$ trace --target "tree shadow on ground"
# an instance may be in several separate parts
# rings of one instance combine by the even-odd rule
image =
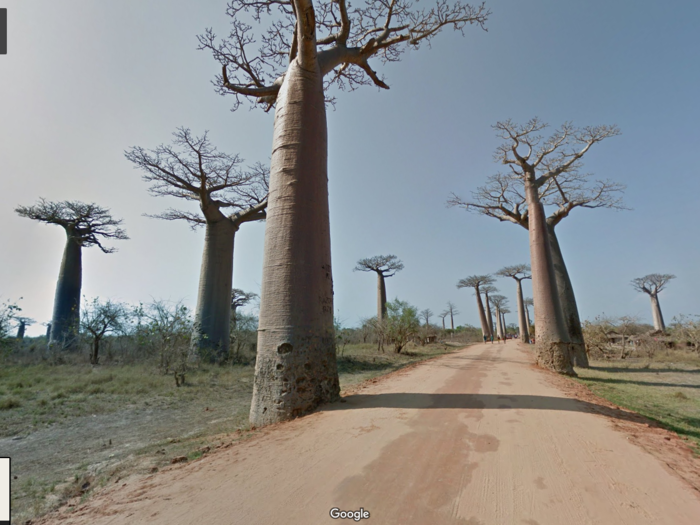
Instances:
[[[696,389],[700,388],[700,384],[692,384],[670,383],[661,382],[643,381],[629,380],[625,379],[605,378],[586,377],[585,380],[588,381],[611,384],[631,384],[643,386],[671,387],[676,388],[692,388]]]
[[[362,394],[350,395],[342,398],[342,402],[336,402],[323,408],[324,411],[365,409],[373,408],[420,409],[446,409],[513,410],[517,409],[571,411],[598,414],[617,419],[641,423],[650,423],[651,420],[637,414],[585,401],[560,397],[529,395],[467,394],[445,393],[430,394],[424,393],[386,393],[372,395]]]
[[[681,373],[700,374],[700,368],[691,369],[669,368],[658,369],[652,368],[636,368],[614,367],[594,366],[590,366],[590,370],[592,370],[609,373],[644,373],[648,374],[667,373]]]

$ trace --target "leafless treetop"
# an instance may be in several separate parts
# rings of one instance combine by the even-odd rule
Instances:
[[[496,295],[489,296],[489,299],[493,305],[501,310],[501,311],[508,306],[508,298],[505,296],[496,294]]]
[[[246,292],[240,289],[233,288],[231,292],[231,308],[236,309],[239,307],[245,306],[253,300],[259,296],[252,292]]]
[[[199,203],[204,216],[171,208],[163,213],[149,216],[169,220],[183,219],[189,222],[193,228],[203,224],[208,220],[219,220],[224,217],[221,208],[231,208],[233,217],[252,208],[257,210],[253,220],[259,219],[266,205],[268,189],[269,169],[258,163],[247,171],[240,169],[242,161],[238,155],[232,155],[218,151],[211,143],[206,132],[201,136],[194,136],[187,128],[177,128],[172,145],[161,145],[152,151],[139,147],[134,147],[124,153],[126,158],[143,171],[142,179],[151,184],[149,191],[153,196],[172,196]]]
[[[478,291],[480,290],[480,287],[494,283],[495,279],[489,275],[474,275],[458,281],[457,286],[458,289],[467,287],[474,288]]]
[[[104,247],[100,242],[100,238],[124,240],[128,239],[125,230],[121,228],[122,220],[114,219],[108,209],[100,207],[94,203],[85,203],[77,201],[68,201],[52,202],[41,198],[38,203],[32,206],[18,206],[15,210],[20,216],[47,223],[59,225],[64,228],[68,236],[77,241],[84,247],[97,246],[105,253],[113,253],[117,249]]]
[[[494,156],[497,162],[507,165],[511,171],[490,176],[485,184],[472,193],[472,200],[466,200],[452,193],[447,205],[460,207],[527,227],[528,214],[525,193],[525,179],[530,180],[537,189],[540,199],[545,206],[550,205],[557,208],[547,220],[555,226],[575,208],[596,208],[625,209],[621,196],[626,186],[609,180],[594,180],[592,174],[581,172],[582,163],[581,159],[589,150],[591,146],[609,137],[619,135],[621,131],[615,126],[601,126],[577,128],[570,123],[565,123],[546,140],[538,133],[548,126],[535,118],[524,125],[518,125],[509,120],[495,124],[497,135],[505,141],[496,151]]]
[[[382,63],[397,61],[406,50],[427,43],[447,26],[462,33],[467,24],[483,27],[490,13],[483,3],[476,7],[457,1],[438,0],[429,8],[420,8],[413,0],[364,0],[353,6],[346,0],[319,0],[314,7],[312,0],[230,0],[227,9],[231,27],[227,37],[219,39],[210,27],[198,37],[200,50],[209,50],[222,67],[222,73],[215,78],[214,85],[221,94],[232,93],[235,97],[234,110],[245,97],[266,105],[268,109],[274,104],[288,66],[296,58],[301,62],[317,60],[326,85],[335,84],[342,89],[352,90],[362,85],[375,85],[388,90],[387,85],[369,65],[369,59],[376,56]]]
[[[531,298],[527,297],[529,298],[524,298],[523,302],[526,307],[533,306],[534,306],[534,303],[533,298]]]
[[[391,277],[404,268],[403,263],[394,255],[387,255],[383,256],[376,256],[359,260],[354,270],[355,271],[373,271],[383,275],[385,277]]]
[[[454,316],[454,315],[458,315],[460,312],[452,302],[448,302],[447,305],[447,312]]]
[[[490,284],[488,284],[488,285],[480,287],[480,292],[482,293],[489,294],[494,293],[499,291],[499,289],[494,286]]]
[[[669,274],[649,274],[640,278],[636,278],[631,281],[633,288],[638,291],[646,293],[652,296],[655,296],[665,288],[669,281],[675,278],[675,275]]]
[[[531,272],[530,265],[526,264],[519,264],[517,265],[507,266],[495,273],[498,275],[504,277],[510,277],[516,279],[517,281],[521,281],[525,279],[531,279]]]

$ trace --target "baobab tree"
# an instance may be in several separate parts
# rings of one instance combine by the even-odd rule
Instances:
[[[497,323],[496,327],[497,331],[497,335],[501,338],[505,338],[505,325],[503,324],[503,320],[502,313],[503,309],[507,307],[508,300],[505,296],[497,294],[493,294],[490,298],[491,303],[493,304],[496,312]]]
[[[101,239],[128,240],[125,230],[121,228],[122,221],[112,217],[110,211],[95,204],[76,201],[65,201],[53,202],[41,198],[38,203],[32,206],[18,206],[15,210],[20,216],[46,223],[61,226],[66,233],[66,242],[56,288],[50,334],[48,342],[50,348],[74,349],[79,330],[80,318],[80,305],[82,281],[82,248],[97,246],[106,254],[114,253],[117,249],[103,246]]]
[[[265,219],[268,187],[268,169],[259,164],[246,171],[241,169],[242,158],[219,151],[211,143],[206,132],[200,136],[194,136],[187,128],[177,128],[172,145],[159,145],[156,149],[148,150],[141,147],[133,147],[124,154],[142,173],[143,180],[151,184],[149,190],[152,195],[176,197],[198,203],[201,214],[171,208],[163,213],[148,216],[166,220],[186,220],[193,229],[205,226],[205,241],[201,267],[194,329],[192,338],[193,346],[211,361],[221,361],[228,356],[230,324],[230,295],[232,287],[234,242],[236,232],[243,223]]]
[[[226,11],[231,18],[231,30],[227,38],[219,40],[210,28],[199,36],[200,49],[210,50],[223,69],[214,82],[220,94],[233,94],[236,109],[244,98],[269,110],[275,106],[269,207],[265,239],[257,361],[250,420],[258,426],[296,417],[340,396],[335,351],[327,171],[326,91],[332,84],[347,90],[372,84],[385,89],[389,87],[370,66],[369,60],[376,55],[381,62],[398,61],[405,50],[431,41],[445,26],[462,31],[468,23],[483,27],[490,13],[485,7],[439,0],[431,10],[421,10],[409,0],[393,1],[373,0],[351,7],[346,0],[322,1],[316,8],[311,0],[231,0]],[[251,15],[256,22],[268,21],[259,38],[245,19]]]
[[[17,340],[22,341],[24,338],[27,326],[30,326],[36,322],[34,319],[27,317],[17,317],[16,319],[18,326],[16,337]]]
[[[528,297],[524,298],[523,303],[524,304],[527,321],[528,332],[532,331],[533,326],[529,312],[529,307],[533,307],[534,310],[534,302],[532,298]]]
[[[524,264],[518,264],[520,265],[507,266],[496,272],[496,275],[513,278],[517,284],[517,306],[519,329],[521,342],[530,343],[529,330],[529,323],[524,303],[524,299],[522,289],[522,281],[526,279],[531,279],[530,265]]]
[[[386,255],[384,256],[376,256],[359,260],[353,271],[374,272],[377,274],[377,319],[379,323],[383,322],[386,316],[387,310],[386,288],[385,279],[393,276],[404,268],[403,263],[394,255]]]
[[[235,327],[237,316],[237,309],[246,305],[258,297],[258,295],[252,292],[246,292],[240,289],[234,288],[231,291],[231,300],[230,305],[231,319],[232,327],[236,328]]]
[[[489,284],[481,287],[480,291],[484,294],[485,298],[485,304],[487,320],[489,328],[490,335],[493,335],[494,333],[493,317],[491,307],[491,303],[489,299],[489,293],[495,293],[499,291],[495,286]]]
[[[662,314],[658,297],[659,293],[664,290],[669,281],[676,277],[671,274],[649,274],[643,277],[632,279],[631,284],[635,290],[648,294],[651,301],[654,329],[658,331],[665,331],[665,325]]]
[[[622,209],[620,194],[624,186],[608,181],[592,181],[590,175],[581,173],[581,159],[593,145],[620,133],[616,126],[592,126],[577,128],[570,123],[565,123],[545,140],[539,133],[549,126],[534,117],[524,125],[515,124],[510,120],[499,122],[494,126],[498,137],[504,140],[493,155],[496,160],[509,167],[510,173],[491,176],[486,185],[475,192],[472,201],[466,201],[453,194],[447,204],[462,206],[469,210],[521,225],[529,231],[534,300],[537,304],[536,323],[538,329],[537,350],[539,364],[561,373],[573,374],[572,361],[587,367],[587,358],[574,294],[554,231],[555,226],[575,208],[607,208]],[[557,208],[550,217],[545,216],[544,205],[552,205]]]
[[[430,326],[430,318],[433,314],[432,310],[428,308],[420,312],[420,316],[425,322],[425,326],[428,327]]]
[[[454,316],[459,314],[460,312],[452,302],[448,302],[447,305],[447,311],[449,312],[451,329],[452,330],[454,331]]]
[[[440,317],[442,322],[442,328],[444,332],[446,330],[445,319],[451,313],[447,310],[446,310],[437,315]]]
[[[494,278],[489,275],[474,275],[460,280],[457,284],[457,288],[473,288],[475,292],[482,331],[482,335],[488,338],[491,337],[491,333],[487,319],[483,303],[481,297],[481,293],[480,289],[491,284],[495,281]]]
[[[504,339],[506,334],[507,336],[507,326],[506,322],[505,315],[511,313],[510,309],[506,306],[505,306],[501,308],[500,312],[503,329],[504,337]]]

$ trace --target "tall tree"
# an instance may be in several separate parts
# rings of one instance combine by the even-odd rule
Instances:
[[[531,322],[531,318],[529,312],[529,307],[533,307],[534,310],[534,302],[532,298],[526,297],[523,302],[524,304],[527,321],[528,333],[529,331],[532,336],[532,332],[535,328]]]
[[[497,322],[497,335],[504,340],[505,336],[505,326],[503,322],[502,312],[504,308],[507,308],[508,299],[502,295],[495,294],[490,297],[491,302],[495,307]]]
[[[632,279],[631,284],[635,290],[648,294],[651,301],[654,329],[658,331],[665,331],[665,325],[660,306],[658,295],[665,288],[669,281],[676,277],[671,274],[649,274],[643,277]]]
[[[16,339],[22,341],[24,338],[27,326],[30,326],[35,323],[34,319],[27,317],[17,317],[16,320],[18,324],[17,334],[16,335]]]
[[[502,320],[502,323],[504,335],[504,339],[505,339],[505,335],[507,335],[507,326],[506,322],[505,315],[511,313],[510,309],[506,306],[501,308],[500,312]]]
[[[358,261],[354,271],[373,272],[377,273],[377,318],[379,323],[383,322],[386,316],[387,309],[386,288],[385,279],[391,277],[404,268],[403,263],[394,255],[386,255],[362,259]]]
[[[108,239],[125,240],[129,238],[121,227],[122,221],[112,217],[110,211],[95,204],[76,201],[51,202],[42,198],[34,206],[18,206],[15,210],[20,216],[46,223],[61,226],[66,234],[66,242],[56,288],[50,334],[48,343],[50,347],[69,349],[74,348],[79,330],[80,318],[80,305],[82,281],[82,247],[98,246],[102,252],[108,254],[117,250],[101,245],[100,239]]]
[[[488,338],[491,334],[484,307],[481,297],[481,287],[490,285],[495,281],[494,278],[489,275],[473,275],[459,281],[457,285],[457,289],[466,288],[474,288],[477,300],[477,304],[480,320],[482,330],[482,334]]]
[[[271,170],[271,187],[266,230],[256,374],[250,418],[253,425],[263,425],[295,417],[338,397],[339,389],[333,329],[333,304],[327,174],[326,89],[333,83],[342,89],[368,85],[389,88],[368,63],[375,55],[381,62],[398,61],[405,50],[427,43],[447,26],[462,31],[468,23],[483,27],[490,12],[484,7],[439,0],[432,9],[421,10],[410,0],[370,0],[353,7],[345,0],[321,1],[316,8],[311,0],[230,0],[227,13],[231,18],[231,30],[227,38],[219,40],[211,29],[199,36],[200,49],[210,50],[223,69],[214,82],[221,94],[233,94],[235,108],[246,98],[268,109],[275,106]],[[260,37],[245,20],[250,15],[258,23],[266,20]]]
[[[549,126],[534,117],[522,126],[509,120],[496,123],[497,136],[505,141],[496,149],[495,159],[509,168],[511,172],[490,177],[486,186],[479,188],[473,196],[473,201],[465,201],[453,194],[448,204],[463,206],[471,210],[525,227],[529,231],[534,300],[537,305],[537,355],[541,365],[564,374],[573,374],[572,361],[585,366],[587,361],[575,298],[553,228],[576,207],[593,208],[623,208],[619,195],[624,186],[607,181],[592,181],[590,175],[581,173],[581,159],[593,145],[620,133],[616,126],[592,126],[577,128],[567,122],[545,139],[539,134]],[[544,205],[552,204],[557,208],[550,217],[546,217]]]
[[[420,316],[425,322],[425,326],[428,327],[430,326],[430,318],[433,314],[432,310],[428,308],[420,312]]]
[[[185,220],[194,228],[205,226],[205,241],[201,268],[192,344],[210,361],[221,361],[228,356],[230,324],[230,295],[232,287],[234,240],[237,231],[243,223],[265,219],[268,187],[268,170],[260,164],[245,172],[239,167],[242,162],[239,156],[220,152],[211,143],[206,132],[200,136],[194,136],[187,128],[177,128],[172,145],[160,145],[151,151],[136,146],[125,152],[126,158],[142,171],[142,179],[150,184],[149,192],[155,196],[171,196],[198,203],[201,214],[171,208],[163,213],[149,216],[167,220]]]
[[[451,330],[454,330],[454,316],[459,314],[460,312],[452,302],[448,302],[447,305],[447,311],[449,312],[450,318]]]
[[[529,343],[530,339],[529,334],[529,324],[527,317],[522,289],[522,281],[526,279],[531,279],[530,265],[525,264],[518,264],[520,265],[507,266],[495,273],[500,276],[513,278],[517,284],[517,307],[520,338],[522,342]]]
[[[487,319],[490,335],[494,335],[494,330],[493,317],[491,307],[491,302],[489,299],[489,293],[495,293],[499,291],[495,286],[491,285],[486,285],[481,287],[481,291],[485,297],[485,304]]]

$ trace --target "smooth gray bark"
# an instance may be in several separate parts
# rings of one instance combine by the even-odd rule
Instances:
[[[480,320],[482,331],[482,335],[490,338],[491,334],[486,316],[486,313],[484,307],[479,289],[477,286],[476,291],[477,304]]]
[[[488,327],[489,337],[492,337],[494,333],[493,324],[493,318],[491,309],[490,305],[490,301],[488,296],[488,292],[484,292],[485,300],[486,316]]]
[[[528,203],[531,265],[533,285],[533,297],[535,305],[536,343],[537,358],[540,365],[562,374],[575,375],[572,365],[570,342],[565,324],[557,287],[544,209],[540,201],[537,189],[532,181],[526,181],[526,195]]]
[[[517,308],[519,324],[520,338],[522,342],[529,344],[530,340],[529,333],[529,316],[524,305],[524,299],[522,289],[522,281],[516,278],[517,286]]]
[[[497,332],[497,336],[502,339],[504,338],[504,328],[502,324],[502,319],[500,309],[498,306],[495,307],[497,319],[497,327],[496,325]]]
[[[74,349],[77,341],[80,319],[80,303],[82,280],[82,245],[67,231],[67,238],[58,278],[54,302],[49,345],[64,349]]]
[[[652,310],[652,314],[654,327],[656,331],[665,331],[665,325],[660,307],[658,296],[659,295],[649,294],[651,302]]]
[[[234,241],[237,227],[231,220],[225,218],[215,222],[207,221],[200,276],[197,305],[195,315],[195,325],[192,341],[206,360],[222,362],[228,357],[230,336],[230,307],[232,283]]]
[[[377,280],[378,278],[377,287],[377,317],[379,322],[382,323],[386,317],[387,312],[387,308],[386,304],[387,302],[386,291],[385,278],[383,272],[377,270]]]
[[[325,101],[321,72],[315,59],[311,59],[305,42],[300,48],[300,55],[290,63],[276,102],[269,194],[265,240],[256,368],[250,420],[253,425],[260,426],[292,418],[307,413],[323,403],[335,401],[339,396],[339,382],[336,362],[333,317],[333,294],[331,264],[327,169],[327,135]],[[301,38],[315,41],[312,30],[298,23]]]
[[[573,365],[581,367],[588,368],[589,364],[588,357],[586,352],[584,338],[572,283],[569,276],[555,231],[555,226],[548,221],[547,226],[548,234],[555,274],[558,294],[572,349]]]

